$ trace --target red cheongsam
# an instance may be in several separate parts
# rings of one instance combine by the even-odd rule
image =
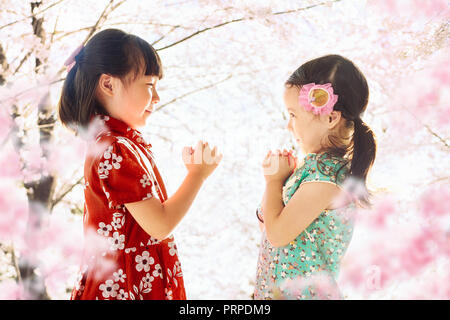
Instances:
[[[83,222],[85,242],[84,246],[83,261],[75,287],[72,292],[71,299],[186,299],[182,272],[173,236],[163,240],[157,240],[146,233],[139,225],[124,205],[157,196],[162,203],[167,199],[165,187],[153,159],[149,144],[146,144],[140,132],[131,128],[122,121],[106,116],[96,116],[104,122],[106,128],[100,132],[95,141],[90,144],[86,158],[84,171],[85,183],[85,204]]]

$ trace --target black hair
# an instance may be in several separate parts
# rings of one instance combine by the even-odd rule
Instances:
[[[135,80],[141,74],[158,76],[161,80],[163,74],[161,61],[155,49],[147,42],[139,37],[117,29],[106,29],[95,34],[75,57],[76,63],[68,73],[63,85],[61,96],[58,105],[59,118],[63,124],[73,129],[77,132],[80,127],[87,127],[93,115],[98,114],[108,115],[106,111],[96,96],[96,88],[101,74],[108,74],[120,78],[123,82],[127,82],[129,76],[133,75]]]
[[[335,137],[331,135],[328,138],[332,147],[326,147],[323,151],[333,155],[346,158],[351,164],[349,173],[351,177],[355,178],[363,182],[364,190],[363,194],[359,196],[359,203],[363,206],[370,206],[369,199],[371,195],[367,188],[366,180],[369,171],[375,161],[377,145],[375,135],[368,125],[361,119],[361,116],[367,108],[369,97],[369,90],[367,82],[364,76],[357,66],[350,60],[339,55],[327,55],[309,61],[300,66],[289,78],[285,84],[287,87],[294,86],[301,88],[304,84],[313,83],[320,84],[331,83],[335,94],[338,95],[338,100],[334,106],[334,110],[339,111],[344,119],[344,129],[353,129],[353,136],[344,138],[352,141],[348,144],[339,143],[341,137]]]

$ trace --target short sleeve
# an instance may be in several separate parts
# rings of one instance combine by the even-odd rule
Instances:
[[[348,165],[345,159],[332,156],[325,154],[317,155],[319,154],[310,154],[305,157],[304,166],[304,173],[302,176],[301,184],[311,182],[326,182],[334,184],[341,187],[348,173]]]
[[[105,150],[99,159],[97,166],[97,171],[101,187],[108,200],[110,208],[114,208],[127,203],[141,201],[155,196],[152,188],[154,181],[152,171],[152,166],[150,160],[141,152],[137,146],[130,142],[126,142],[115,141]]]

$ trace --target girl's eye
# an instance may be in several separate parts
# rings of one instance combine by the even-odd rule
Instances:
[[[289,117],[294,117],[296,116],[292,113],[288,114],[291,116]]]

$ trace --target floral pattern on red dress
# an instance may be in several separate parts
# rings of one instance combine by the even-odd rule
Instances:
[[[158,240],[147,234],[139,225],[127,209],[124,204],[156,197],[163,203],[167,198],[166,190],[154,160],[150,144],[146,143],[139,131],[131,128],[123,122],[108,116],[98,116],[104,123],[104,128],[91,143],[88,150],[102,150],[98,152],[92,152],[87,155],[84,168],[85,188],[85,202],[83,224],[85,239],[83,259],[76,284],[72,292],[71,299],[76,300],[80,299],[99,300],[120,299],[124,300],[137,299],[143,300],[156,299],[162,300],[167,299],[186,299],[183,276],[173,235],[163,240]]]

